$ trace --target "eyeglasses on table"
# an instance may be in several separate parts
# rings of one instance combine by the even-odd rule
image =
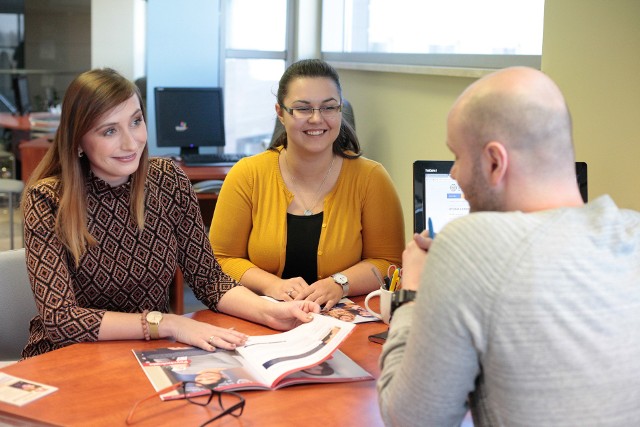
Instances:
[[[139,406],[144,402],[175,390],[184,395],[188,402],[196,405],[203,406],[208,406],[216,395],[219,406],[222,412],[200,425],[205,426],[227,415],[238,417],[242,415],[245,404],[245,400],[240,394],[230,391],[217,391],[206,385],[190,381],[186,381],[177,383],[156,392],[136,402],[130,411],[126,420],[127,425],[135,424],[143,419],[134,420],[134,416]]]

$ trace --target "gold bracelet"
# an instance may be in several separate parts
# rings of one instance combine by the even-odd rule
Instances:
[[[141,321],[144,338],[144,339],[148,341],[151,339],[149,331],[148,324],[146,319],[147,315],[149,312],[149,310],[144,310],[141,315]]]

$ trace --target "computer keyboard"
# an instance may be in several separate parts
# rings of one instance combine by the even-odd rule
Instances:
[[[186,154],[182,156],[182,161],[185,166],[231,166],[241,159],[247,156],[247,154],[235,153],[200,153],[196,154]]]

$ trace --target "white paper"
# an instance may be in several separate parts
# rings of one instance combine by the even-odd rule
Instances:
[[[22,406],[58,390],[58,388],[29,380],[16,377],[0,372],[0,401],[18,406]]]

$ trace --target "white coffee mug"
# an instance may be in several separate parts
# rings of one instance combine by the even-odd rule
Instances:
[[[367,310],[374,316],[379,319],[381,319],[384,323],[389,324],[390,320],[390,315],[391,301],[393,292],[380,288],[380,289],[373,291],[366,296],[365,301],[365,306]],[[380,297],[380,313],[376,312],[370,308],[369,304],[369,300],[375,297]]]

